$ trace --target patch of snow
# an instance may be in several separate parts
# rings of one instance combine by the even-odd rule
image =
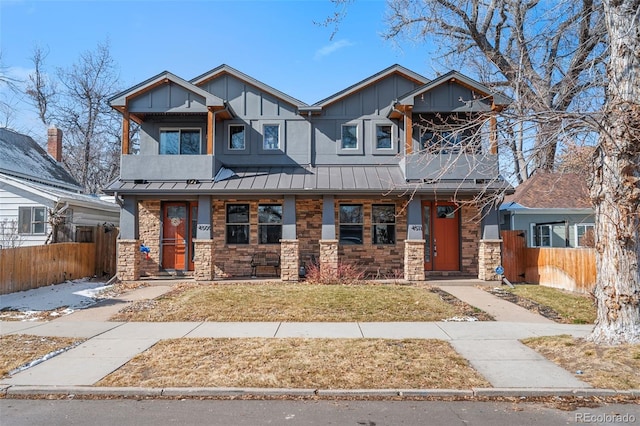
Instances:
[[[466,316],[463,317],[455,316],[444,320],[444,322],[474,322],[479,320],[476,317]]]
[[[99,281],[91,281],[89,277],[25,291],[16,292],[0,296],[0,311],[21,311],[23,321],[33,320],[33,316],[43,311],[53,311],[63,307],[66,309],[56,312],[51,312],[51,316],[67,315],[79,309],[84,309],[97,303],[98,295],[110,286],[105,286],[105,282]],[[0,317],[7,316],[5,312]]]
[[[17,368],[13,370],[8,373],[11,377],[15,374],[37,365],[60,354],[65,352],[73,348],[80,343],[75,344],[55,351],[50,352],[42,357],[32,361]]]

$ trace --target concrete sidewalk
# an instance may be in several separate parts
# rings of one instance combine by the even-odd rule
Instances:
[[[37,387],[92,386],[98,381],[162,339],[188,337],[234,338],[254,337],[275,338],[301,337],[310,338],[381,338],[392,339],[417,338],[445,340],[496,388],[519,389],[579,389],[588,390],[590,386],[522,344],[517,340],[528,337],[568,334],[578,337],[586,336],[591,331],[592,325],[568,325],[554,323],[471,285],[437,283],[442,289],[496,317],[496,322],[402,322],[388,323],[368,322],[316,323],[280,322],[229,322],[125,323],[102,321],[123,307],[123,303],[112,303],[87,309],[51,322],[0,322],[0,334],[21,333],[42,336],[80,337],[88,339],[77,347],[35,366],[0,381],[1,387]],[[133,291],[121,300],[138,300],[155,297],[171,289],[166,285],[155,285]]]

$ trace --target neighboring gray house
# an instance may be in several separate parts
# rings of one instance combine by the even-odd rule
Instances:
[[[515,193],[506,197],[500,208],[501,229],[508,230],[525,230],[527,247],[592,247],[594,242],[594,212],[589,197],[587,185],[584,176],[573,173],[560,173],[538,172],[516,188]]]
[[[48,153],[30,137],[4,128],[0,128],[0,246],[5,247],[41,245],[48,241],[75,241],[78,229],[106,223],[116,225],[119,221],[119,208],[116,204],[103,201],[96,197],[82,194],[79,184],[65,169],[60,162],[62,151],[62,132],[54,127],[48,130]],[[60,221],[57,235],[51,235],[50,215],[55,212],[59,213]]]
[[[511,101],[479,83],[454,71],[431,80],[396,64],[312,105],[306,104],[224,64],[189,81],[165,71],[113,97],[109,103],[123,115],[121,176],[105,191],[116,196],[122,206],[118,274],[123,281],[166,272],[191,274],[199,280],[251,275],[251,259],[257,252],[280,255],[282,280],[298,280],[298,267],[316,258],[322,268],[335,269],[343,262],[360,264],[372,276],[402,276],[410,280],[423,280],[425,276],[468,275],[490,279],[500,260],[497,215],[487,215],[495,223],[478,223],[478,207],[468,202],[482,190],[501,191],[510,186],[498,174],[495,116]],[[139,152],[134,153],[130,145],[130,122],[140,124]],[[491,125],[492,135],[483,140],[474,131],[479,116]],[[141,257],[140,246],[149,252]]]

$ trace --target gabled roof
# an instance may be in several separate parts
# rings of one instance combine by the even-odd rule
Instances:
[[[136,85],[131,88],[117,94],[109,99],[110,105],[115,108],[120,107],[125,107],[128,98],[137,96],[160,85],[171,82],[182,87],[186,90],[190,91],[204,98],[207,106],[224,106],[224,101],[216,96],[177,76],[167,71],[163,71],[155,76],[148,79],[143,82]]]
[[[307,104],[280,91],[254,78],[249,76],[226,64],[223,64],[198,76],[189,81],[190,83],[197,86],[200,86],[223,75],[228,74],[253,86],[260,90],[284,101],[296,107],[302,107],[307,105]]]
[[[592,204],[590,200],[587,185],[583,176],[575,173],[560,173],[538,172],[514,189],[515,193],[505,197],[501,210],[520,209],[524,208],[529,209],[592,209]]]
[[[394,74],[399,74],[408,79],[415,82],[416,84],[423,85],[429,82],[429,79],[408,69],[397,64],[391,66],[355,84],[328,97],[315,103],[312,108],[324,107],[336,102],[357,92],[362,89],[390,76]]]
[[[5,128],[0,128],[0,174],[11,176],[48,185],[53,185],[73,191],[81,191],[81,186],[60,163],[56,162],[51,156],[30,137]]]
[[[413,105],[415,97],[427,92],[428,92],[436,87],[449,81],[454,81],[486,96],[492,97],[494,105],[503,106],[510,104],[513,101],[508,97],[498,93],[486,86],[464,75],[457,71],[453,70],[445,74],[402,96],[398,101],[399,104],[406,105]]]
[[[72,205],[81,206],[103,211],[109,211],[115,213],[119,212],[120,208],[117,204],[102,200],[96,196],[78,193],[31,182],[26,182],[22,179],[5,176],[0,175],[0,183],[5,184],[54,202],[68,203]]]

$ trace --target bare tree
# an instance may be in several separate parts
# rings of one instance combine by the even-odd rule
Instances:
[[[596,169],[591,189],[595,210],[596,257],[597,277],[595,292],[598,308],[596,325],[590,337],[592,341],[605,344],[640,343],[640,122],[640,0],[603,0],[606,23],[610,41],[610,59],[607,69],[608,83],[599,143],[594,157]]]
[[[13,220],[9,220],[5,218],[0,223],[0,249],[5,248],[13,248],[18,247],[22,244],[22,240],[21,236],[18,231],[18,221],[14,219]]]
[[[32,59],[35,69],[31,76],[27,94],[38,111],[41,120],[47,125],[53,123],[62,128],[64,136],[63,162],[72,175],[79,181],[85,192],[96,193],[119,174],[118,142],[116,135],[120,124],[107,102],[108,97],[118,91],[119,77],[115,63],[110,53],[109,43],[101,43],[92,51],[83,52],[76,63],[67,68],[57,70],[56,75],[60,90],[56,90],[55,83],[46,77],[44,62],[46,56],[41,49],[35,48]]]
[[[508,93],[514,100],[511,110],[513,136],[508,147],[516,181],[521,182],[537,169],[553,170],[559,139],[570,127],[572,131],[592,131],[585,121],[578,121],[581,127],[567,126],[567,122],[576,123],[575,117],[557,114],[577,109],[586,110],[584,104],[588,102],[590,111],[598,110],[604,81],[602,64],[606,57],[606,32],[602,16],[601,0],[575,0],[552,3],[516,0],[388,0],[387,29],[384,37],[401,45],[402,38],[430,42],[438,46],[445,61],[474,70],[483,84]],[[323,25],[338,24],[346,12],[345,6],[354,0],[332,0],[338,11],[325,21]],[[518,138],[519,125],[536,135],[533,144],[523,143],[531,138]]]
[[[15,116],[15,102],[9,96],[13,94],[19,93],[18,85],[20,82],[19,80],[10,76],[8,68],[2,60],[2,54],[0,51],[0,88],[4,87],[9,90],[0,92],[0,127],[9,127]]]

